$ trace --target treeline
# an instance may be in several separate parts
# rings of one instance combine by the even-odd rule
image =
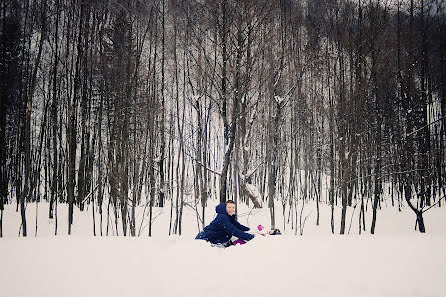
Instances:
[[[423,211],[440,205],[445,193],[446,57],[446,4],[442,1],[426,0],[414,1],[242,0],[131,1],[127,0],[6,0],[1,2],[0,88],[0,233],[1,237],[4,205],[15,202],[22,219],[22,236],[28,235],[26,208],[28,203],[50,202],[48,217],[54,220],[56,235],[58,203],[69,204],[68,234],[74,221],[73,210],[90,205],[94,219],[99,221],[99,229],[93,224],[93,235],[107,235],[112,228],[117,234],[139,236],[134,210],[142,206],[149,222],[148,235],[152,236],[153,207],[170,207],[169,234],[181,234],[183,206],[195,209],[199,229],[205,225],[205,207],[208,199],[233,200],[271,209],[271,227],[275,227],[276,210],[273,201],[281,201],[283,214],[297,231],[300,210],[310,200],[316,201],[318,225],[320,202],[332,205],[331,228],[335,234],[334,206],[342,206],[339,232],[344,235],[347,207],[359,207],[359,232],[368,228],[374,233],[377,213],[384,198],[390,198],[394,208],[407,204],[415,213],[419,230],[425,232]],[[372,208],[373,219],[371,227],[365,225],[365,211]]]

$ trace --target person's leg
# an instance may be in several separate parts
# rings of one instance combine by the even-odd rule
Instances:
[[[224,248],[228,247],[234,244],[233,243],[230,239],[228,242],[222,243],[217,243],[215,244],[211,243],[211,246],[215,247]]]
[[[225,247],[228,247],[234,245],[232,240],[230,240],[222,245]]]

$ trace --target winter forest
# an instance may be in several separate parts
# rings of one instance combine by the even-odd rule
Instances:
[[[341,217],[331,217],[331,232],[345,233],[347,207],[358,207],[359,221],[366,210],[373,213],[372,226],[360,225],[372,233],[384,197],[390,197],[392,207],[400,209],[402,204],[410,206],[420,232],[426,232],[422,214],[432,207],[441,207],[445,191],[446,59],[446,4],[442,1],[229,1],[62,1],[10,1],[1,3],[1,190],[0,208],[3,215],[4,205],[15,204],[21,218],[21,234],[26,237],[33,229],[32,222],[27,221],[27,204],[49,202],[49,214],[40,214],[56,220],[55,234],[59,233],[57,226],[68,225],[68,235],[74,221],[73,208],[85,211],[88,204],[99,225],[92,231],[96,235],[109,235],[112,228],[117,235],[139,236],[134,209],[144,204],[148,222],[153,220],[153,208],[168,207],[170,212],[170,224],[164,230],[170,234],[181,234],[183,208],[188,207],[195,209],[198,224],[201,228],[208,201],[233,199],[236,203],[269,208],[271,227],[276,226],[276,216],[299,215],[299,204],[315,201],[318,220],[320,203],[342,208]],[[68,221],[57,220],[57,210],[64,205],[68,206]],[[283,207],[274,207],[277,200]]]
[[[310,224],[327,230],[327,236],[346,234],[377,236],[403,213],[410,219],[403,229],[414,237],[440,228],[446,235],[445,224],[425,219],[432,212],[445,219],[446,167],[446,2],[442,0],[49,0],[2,0],[0,21],[0,237],[38,237],[44,229],[48,236],[66,236],[74,233],[81,220],[85,221],[84,233],[90,237],[110,236],[192,238],[213,219],[215,205],[231,199],[236,203],[238,220],[246,224],[249,218],[261,213],[264,226],[281,229],[285,235],[273,239],[301,238]],[[391,219],[380,222],[385,210],[391,209]]]

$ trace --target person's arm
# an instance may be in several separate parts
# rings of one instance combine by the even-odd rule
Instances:
[[[237,229],[244,231],[249,231],[250,229],[250,228],[243,225],[236,221],[235,220],[234,224]]]
[[[220,224],[221,224],[224,230],[228,235],[235,236],[241,239],[246,240],[250,240],[254,238],[254,235],[244,232],[243,231],[239,229],[229,221],[229,218],[225,218],[220,220]]]

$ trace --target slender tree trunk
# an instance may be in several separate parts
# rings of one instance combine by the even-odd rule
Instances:
[[[32,189],[32,167],[31,160],[32,156],[31,147],[31,121],[33,101],[33,97],[36,84],[37,74],[39,67],[41,59],[43,47],[45,39],[46,31],[46,0],[42,4],[43,8],[41,17],[42,23],[42,27],[38,49],[31,78],[31,82],[27,99],[27,109],[25,122],[23,143],[25,150],[25,185],[20,201],[20,205],[22,224],[22,234],[25,238],[27,235],[27,229],[25,209],[25,203],[30,197]]]

